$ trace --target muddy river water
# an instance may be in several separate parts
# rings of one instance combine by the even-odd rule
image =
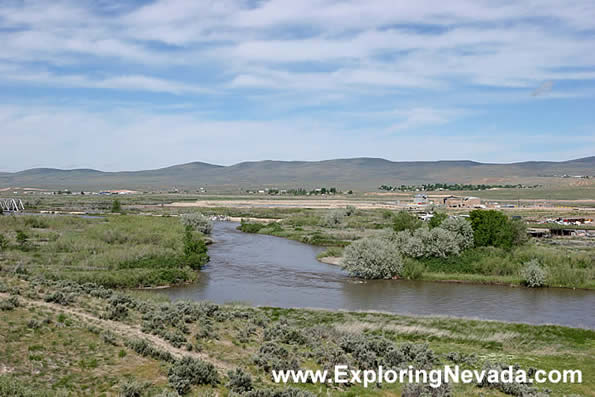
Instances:
[[[595,329],[595,292],[590,291],[552,288],[536,289],[436,282],[383,280],[363,281],[350,278],[339,267],[318,262],[315,257],[322,249],[289,240],[270,236],[243,233],[236,230],[237,224],[229,222],[216,222],[212,236],[216,243],[209,247],[210,262],[201,272],[198,282],[188,286],[173,288],[159,291],[175,299],[208,300],[219,303],[240,302],[263,306],[318,308],[363,311],[373,310],[412,315],[438,315],[540,324],[556,324]]]

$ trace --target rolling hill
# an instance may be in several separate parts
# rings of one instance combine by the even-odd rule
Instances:
[[[36,168],[13,173],[0,173],[0,187],[30,187],[56,189],[89,190],[122,188],[148,190],[166,190],[173,187],[195,189],[201,186],[223,190],[235,190],[239,187],[259,187],[264,186],[312,188],[318,186],[333,186],[342,189],[375,190],[380,184],[449,183],[501,184],[508,183],[539,183],[543,181],[551,181],[553,176],[570,175],[595,175],[595,156],[560,162],[538,161],[503,164],[493,164],[463,161],[395,162],[378,158],[359,158],[318,161],[266,161],[244,162],[229,166],[222,166],[199,162],[194,162],[158,169],[139,171],[105,172],[91,169],[66,170],[47,168]]]

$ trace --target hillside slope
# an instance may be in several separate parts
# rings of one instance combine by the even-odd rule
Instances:
[[[397,162],[376,158],[359,158],[318,161],[266,161],[244,162],[229,166],[222,166],[195,162],[158,169],[139,171],[107,172],[89,169],[64,170],[47,168],[40,168],[11,173],[0,173],[0,187],[27,187],[84,189],[121,188],[152,190],[168,189],[174,186],[193,189],[201,186],[218,187],[224,189],[261,186],[294,187],[334,186],[344,189],[374,190],[379,184],[446,183],[501,183],[538,182],[542,179],[556,175],[595,175],[595,156],[562,162],[526,162],[507,164],[489,164],[470,161]]]

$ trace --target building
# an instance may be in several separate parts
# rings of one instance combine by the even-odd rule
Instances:
[[[451,208],[482,208],[481,199],[477,197],[470,197],[472,196],[461,198],[463,197],[449,196],[443,199],[443,203],[446,207]]]
[[[481,199],[477,197],[468,196],[470,197],[465,197],[463,200],[464,207],[467,208],[482,208]]]

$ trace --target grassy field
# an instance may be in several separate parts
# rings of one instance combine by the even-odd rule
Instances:
[[[50,278],[75,280],[79,282],[93,282],[112,287],[150,287],[188,282],[196,279],[196,272],[185,264],[182,253],[184,229],[178,218],[123,215],[113,215],[95,218],[85,218],[73,216],[40,216],[0,216],[0,233],[6,241],[6,248],[0,252],[0,266],[13,271],[36,275],[40,274]]]
[[[492,363],[542,369],[582,369],[583,384],[515,385],[514,393],[498,384],[480,388],[477,384],[451,385],[450,395],[471,396],[537,395],[535,391],[549,389],[553,396],[570,395],[593,396],[595,388],[595,331],[554,326],[539,326],[427,317],[408,317],[376,313],[358,313],[251,307],[234,305],[222,306],[207,303],[167,302],[161,296],[119,292],[89,284],[83,285],[2,274],[0,281],[0,358],[0,396],[6,390],[17,391],[26,396],[49,395],[149,395],[174,396],[173,389],[195,396],[227,395],[232,390],[248,396],[309,396],[318,395],[373,396],[400,396],[403,390],[403,385],[387,385],[364,387],[360,385],[276,385],[271,381],[270,368],[324,369],[342,362],[356,368],[370,368],[380,364],[393,368],[434,368],[447,364],[460,364],[463,368],[480,369]],[[199,375],[184,370],[189,368],[198,369]]]
[[[184,229],[178,217],[138,215],[146,210],[163,216],[195,211],[161,206],[170,196],[122,199],[125,214],[86,218],[75,216],[0,216],[0,233],[4,238],[0,258],[0,396],[77,395],[168,396],[183,394],[201,396],[242,395],[250,397],[308,397],[316,395],[376,396],[421,396],[423,391],[412,386],[384,385],[365,388],[361,385],[273,384],[271,368],[322,369],[345,363],[354,368],[369,368],[379,365],[394,368],[432,368],[456,363],[470,369],[516,364],[523,368],[583,370],[583,384],[514,385],[508,388],[497,384],[481,387],[475,384],[449,386],[449,390],[436,391],[434,396],[476,396],[536,396],[550,388],[552,395],[595,396],[595,331],[555,326],[539,326],[429,317],[409,317],[377,313],[361,313],[253,307],[242,305],[217,305],[205,302],[170,302],[162,295],[149,291],[122,289],[192,282],[199,272],[184,263]],[[456,280],[520,284],[519,269],[526,260],[536,257],[552,270],[549,284],[593,288],[593,246],[588,244],[574,244],[561,239],[559,244],[534,242],[511,250],[484,248],[472,249],[455,258],[418,260],[423,270],[410,276],[431,280]],[[246,231],[269,234],[327,247],[320,257],[340,257],[343,247],[362,237],[383,235],[392,225],[394,211],[352,209],[338,222],[329,210],[290,208],[205,208],[204,213],[268,220],[245,224]],[[38,208],[109,212],[113,199],[97,198],[98,202],[68,197],[58,208],[46,202]]]

